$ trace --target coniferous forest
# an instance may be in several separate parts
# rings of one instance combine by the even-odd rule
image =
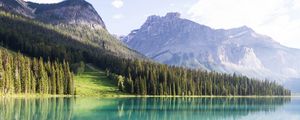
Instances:
[[[45,61],[41,58],[37,59],[38,58],[30,58],[20,54],[21,53],[15,54],[9,53],[8,51],[0,49],[0,94],[19,94],[23,93],[28,94],[58,94],[73,95],[75,91],[74,85],[73,76],[69,68],[69,64],[66,62],[60,63],[56,61],[55,62]]]
[[[249,78],[244,76],[240,76],[235,74],[232,75],[214,72],[210,72],[198,70],[195,70],[177,67],[170,67],[166,65],[162,65],[153,63],[136,61],[130,62],[125,66],[115,67],[113,71],[126,76],[116,78],[120,89],[127,92],[140,95],[203,95],[207,96],[216,95],[227,96],[231,95],[238,96],[244,96],[259,95],[263,96],[268,95],[291,95],[290,91],[279,85],[274,82],[267,81],[261,81]]]
[[[116,79],[120,90],[130,93],[140,95],[230,95],[291,95],[290,91],[275,82],[263,81],[248,78],[244,76],[237,75],[223,74],[215,72],[210,72],[199,70],[189,69],[164,65],[152,62],[143,58],[133,57],[131,58],[123,56],[108,50],[104,42],[102,48],[76,40],[71,36],[66,35],[59,32],[58,28],[31,20],[23,18],[19,16],[6,13],[1,13],[0,18],[0,42],[1,46],[14,51],[18,51],[29,56],[41,58],[32,60],[21,55],[13,56],[3,52],[2,59],[2,64],[4,73],[1,77],[2,83],[1,89],[3,93],[39,93],[62,94],[73,94],[74,91],[72,75],[69,69],[68,61],[71,64],[76,64],[83,60],[86,63],[90,63],[106,71],[110,74],[115,74],[119,76]],[[42,59],[57,60],[44,63]],[[109,48],[113,50],[118,48]],[[68,62],[63,62],[65,60]]]

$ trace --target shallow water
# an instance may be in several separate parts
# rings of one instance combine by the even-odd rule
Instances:
[[[300,98],[293,97],[291,98],[178,98],[173,98],[167,97],[169,98],[0,98],[0,120],[70,120],[68,119],[77,120],[202,120],[200,119],[209,120],[300,120]]]

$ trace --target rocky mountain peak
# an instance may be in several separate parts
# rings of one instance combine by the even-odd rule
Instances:
[[[181,14],[177,12],[169,12],[171,13],[167,13],[165,17],[168,18],[180,18]]]
[[[29,2],[28,3],[29,7],[30,7],[35,10],[36,19],[41,20],[41,21],[53,24],[62,24],[81,25],[86,25],[90,26],[94,28],[106,28],[104,23],[102,19],[98,14],[96,10],[94,9],[92,5],[84,0],[67,0],[62,2],[54,4],[40,4]]]
[[[151,15],[153,16],[149,16],[146,21],[146,22],[150,22],[159,20],[161,17],[156,15]]]
[[[82,25],[89,26],[92,28],[101,28],[106,29],[106,27],[102,19],[97,12],[93,7],[91,4],[84,0],[66,0],[59,3],[49,4],[42,4],[30,2],[26,2],[22,0],[0,0],[0,6],[2,10],[6,10],[6,11],[18,14],[31,18],[39,20],[43,22],[52,24],[57,25],[63,24],[64,25]]]
[[[247,26],[242,26],[238,28],[237,29],[241,31],[255,32],[253,29]]]
[[[84,0],[66,0],[60,3],[61,4],[67,6],[78,6],[76,5],[83,6],[93,6],[91,4]]]
[[[168,19],[167,20],[180,18],[181,14],[176,12],[172,12],[168,13],[164,16],[163,17],[155,15],[149,16],[146,21],[146,23],[156,22],[156,21],[164,19]]]
[[[300,54],[300,50],[294,50],[283,46],[273,40],[270,37],[256,33],[254,30],[247,26],[230,29],[214,29],[180,17],[180,13],[168,13],[167,15],[162,17],[158,16],[150,16],[146,22],[138,29],[131,32],[128,36],[123,38],[123,41],[131,48],[140,52],[158,62],[170,65],[182,66],[191,68],[211,70],[220,72],[235,73],[240,73],[252,77],[266,79],[264,78],[277,79],[283,79],[293,77],[300,77],[300,68],[295,66],[300,66],[299,62],[288,63],[284,61],[293,61],[299,59]],[[297,71],[292,75],[288,71]]]
[[[243,26],[239,27],[226,30],[227,31],[232,33],[245,32],[253,32],[255,31],[251,28],[247,26]]]
[[[27,6],[26,2],[22,0],[0,0],[0,9],[3,10],[8,11],[13,13],[22,15],[27,17],[32,18],[34,17],[33,10]]]

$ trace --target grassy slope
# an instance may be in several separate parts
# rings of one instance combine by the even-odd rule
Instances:
[[[95,68],[90,65],[86,65],[85,72],[79,75],[76,75],[75,78],[76,94],[82,96],[110,96],[127,95],[124,93],[119,91],[116,84],[106,76],[104,71],[99,70]]]

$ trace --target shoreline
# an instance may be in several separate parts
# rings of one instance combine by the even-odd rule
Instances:
[[[290,98],[294,97],[298,98],[299,97],[300,99],[300,96],[163,96],[165,95],[161,96],[157,96],[145,95],[147,96],[139,95],[122,95],[118,96],[113,96],[110,98]],[[78,96],[81,97],[87,97],[85,96]],[[93,97],[98,97],[96,96],[90,96]]]
[[[108,98],[300,98],[300,95],[282,96],[245,96],[187,96],[175,95],[177,96],[169,95],[97,95],[93,96],[75,95],[58,95],[40,94],[13,94],[9,95],[0,95],[0,98],[47,98],[64,97],[71,97],[82,98],[87,97],[85,98],[91,97]]]

